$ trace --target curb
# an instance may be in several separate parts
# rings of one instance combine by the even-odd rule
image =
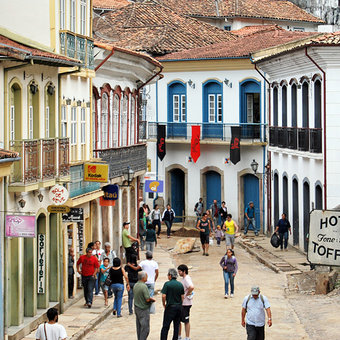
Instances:
[[[278,268],[268,261],[258,255],[256,252],[246,245],[241,241],[242,242],[238,242],[239,245],[249,253],[254,256],[255,256],[258,261],[266,266],[272,270],[277,273],[281,272],[280,271]]]
[[[89,322],[82,330],[80,330],[73,335],[70,339],[71,340],[79,340],[83,338],[99,324],[103,321],[111,314],[112,314],[112,306],[108,306],[103,312],[94,319],[90,321]],[[126,302],[127,302],[127,298],[123,298],[122,304]]]

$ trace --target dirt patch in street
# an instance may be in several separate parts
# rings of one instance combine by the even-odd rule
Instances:
[[[199,237],[199,231],[195,229],[188,229],[184,227],[181,228],[173,232],[174,236],[179,237]]]

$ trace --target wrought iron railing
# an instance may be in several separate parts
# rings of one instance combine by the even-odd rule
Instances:
[[[94,150],[94,157],[99,158],[109,164],[109,175],[110,179],[117,177],[122,176],[129,166],[134,172],[141,171],[146,171],[147,157],[146,144],[138,144],[138,145],[116,148],[107,149],[99,150]]]
[[[201,126],[201,140],[214,140],[231,141],[231,127],[240,127],[240,134],[241,140],[251,140],[263,142],[266,142],[267,137],[266,136],[267,124],[245,123],[234,124],[218,123],[170,123],[168,122],[164,123],[148,122],[148,131],[146,138],[151,139],[157,138],[157,125],[166,125],[166,139],[191,139],[192,126]]]
[[[93,39],[75,33],[70,31],[64,30],[60,30],[60,53],[69,57],[73,58],[78,59],[83,63],[86,68],[93,69],[94,67],[94,59],[93,48],[94,46]]]
[[[10,141],[10,149],[19,153],[21,160],[13,165],[10,179],[12,183],[25,183],[23,184],[33,183],[42,180],[42,181],[55,178],[69,175],[69,155],[68,138],[64,138],[60,139],[42,139],[28,140]]]
[[[282,148],[288,148],[293,150],[297,150],[310,152],[315,153],[322,153],[322,128],[308,128],[286,127],[269,127],[269,142],[270,146],[274,146]]]

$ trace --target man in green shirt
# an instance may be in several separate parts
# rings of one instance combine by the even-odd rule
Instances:
[[[133,253],[132,242],[138,242],[139,244],[139,240],[138,239],[131,236],[129,232],[129,228],[130,222],[124,222],[123,225],[122,239],[123,247],[125,248],[127,263],[131,262],[131,256]]]
[[[140,340],[146,340],[149,334],[150,328],[150,304],[156,300],[150,297],[149,291],[145,283],[147,280],[147,273],[141,270],[138,274],[138,282],[134,286],[133,290],[136,319],[137,339]]]
[[[164,285],[162,289],[162,302],[165,309],[164,311],[163,324],[161,332],[161,340],[167,340],[169,329],[172,321],[174,324],[174,328],[173,339],[178,339],[181,314],[182,303],[184,298],[184,289],[183,284],[177,281],[177,276],[178,274],[175,268],[170,268],[168,271],[168,280]]]

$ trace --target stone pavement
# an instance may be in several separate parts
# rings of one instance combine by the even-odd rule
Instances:
[[[234,337],[241,339],[246,339],[245,329],[240,324],[241,306],[244,296],[249,294],[250,287],[254,284],[259,284],[262,293],[268,297],[271,304],[273,316],[273,326],[266,329],[266,339],[280,340],[287,339],[310,339],[284,293],[286,286],[286,276],[282,273],[276,273],[260,263],[243,249],[236,244],[236,254],[239,264],[239,270],[235,282],[235,297],[231,299],[224,299],[224,282],[219,262],[225,251],[224,243],[220,248],[215,245],[211,247],[209,257],[202,256],[202,252],[193,252],[189,254],[171,256],[167,250],[172,247],[179,238],[175,237],[168,239],[162,238],[155,252],[155,258],[160,264],[160,278],[156,285],[156,289],[161,289],[169,266],[185,263],[190,267],[189,272],[195,285],[194,305],[191,312],[191,340],[209,340]],[[111,315],[84,338],[91,340],[97,339],[136,340],[135,323],[135,315],[129,316],[125,304],[122,318],[118,319]],[[156,314],[151,315],[151,330],[149,340],[159,340],[162,323],[163,311],[160,295],[156,295],[157,303]],[[169,334],[169,340],[172,336],[172,328]]]

